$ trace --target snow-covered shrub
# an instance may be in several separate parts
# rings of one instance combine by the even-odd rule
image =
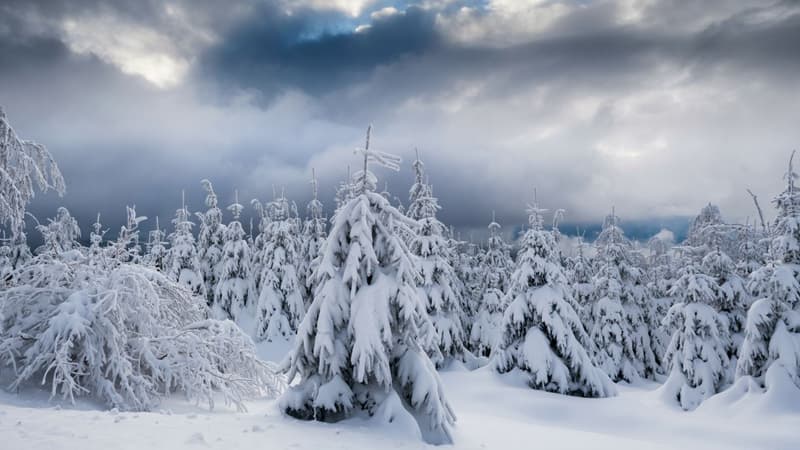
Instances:
[[[590,341],[576,312],[576,308],[552,233],[542,228],[542,210],[535,205],[530,208],[530,227],[523,237],[517,267],[512,276],[512,283],[508,293],[510,301],[503,318],[502,336],[493,356],[496,369],[502,373],[518,368],[530,374],[529,384],[532,388],[565,394],[593,397],[608,397],[616,394],[616,389],[607,375],[593,364],[590,354],[586,348]]]
[[[375,176],[366,170],[368,161],[377,161],[395,169],[399,161],[388,155],[366,149],[364,157],[364,171],[355,174],[355,196],[345,201],[336,213],[315,274],[317,287],[313,301],[299,328],[294,346],[283,366],[291,380],[299,376],[299,381],[281,398],[281,407],[288,415],[307,420],[335,421],[352,416],[360,411],[375,414],[392,399],[400,399],[404,407],[416,420],[425,439],[433,443],[452,442],[450,428],[456,418],[444,396],[440,379],[425,350],[436,334],[416,286],[420,271],[415,259],[395,230],[401,226],[415,225],[375,191]]]
[[[71,400],[79,396],[94,397],[113,407],[125,410],[149,410],[156,406],[161,398],[171,392],[182,392],[189,400],[206,403],[212,408],[219,395],[225,402],[244,409],[243,399],[265,394],[276,395],[282,386],[282,380],[271,368],[257,359],[252,341],[231,322],[207,319],[207,309],[202,299],[194,296],[187,289],[154,270],[141,265],[122,263],[105,270],[91,266],[84,260],[68,260],[39,256],[15,274],[15,285],[0,292],[0,367],[14,372],[13,389],[29,381],[38,381],[48,386],[52,394]]]

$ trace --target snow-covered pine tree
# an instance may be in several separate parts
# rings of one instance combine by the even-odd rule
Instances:
[[[215,288],[218,284],[223,254],[224,238],[226,228],[222,221],[222,212],[218,206],[218,199],[211,182],[207,179],[202,179],[201,184],[206,193],[205,203],[208,210],[204,213],[196,213],[200,223],[197,243],[199,267],[206,289],[206,299],[209,306],[213,304]]]
[[[88,256],[88,261],[90,265],[97,265],[107,267],[105,254],[105,250],[102,245],[103,243],[104,237],[108,230],[104,230],[101,222],[100,213],[97,213],[96,220],[92,225],[92,229],[89,240],[90,244],[87,254]]]
[[[0,241],[0,288],[4,288],[10,284],[14,268],[11,259],[11,253],[10,240],[6,238],[4,232]]]
[[[739,247],[739,257],[736,261],[736,269],[737,273],[741,278],[746,280],[754,272],[765,265],[764,257],[769,253],[768,244],[770,240],[765,238],[765,232],[756,230],[754,226],[750,224],[746,224]]]
[[[774,199],[778,212],[772,230],[774,235],[770,250],[772,260],[764,267],[754,272],[751,277],[751,290],[758,299],[751,306],[748,311],[744,340],[740,349],[736,377],[750,376],[769,391],[773,390],[779,395],[785,395],[788,389],[796,394],[800,386],[800,284],[798,280],[800,276],[800,191],[795,185],[798,175],[793,169],[793,152],[786,175],[787,188]]]
[[[613,209],[611,214],[605,218],[602,230],[595,242],[597,253],[595,261],[601,265],[594,280],[595,288],[595,303],[592,308],[592,337],[598,351],[596,361],[614,381],[632,381],[637,377],[652,378],[661,367],[653,348],[667,347],[659,342],[652,342],[659,319],[654,312],[654,307],[646,287],[646,278],[643,270],[636,266],[631,243],[625,236]],[[617,346],[610,346],[611,341]]]
[[[193,224],[190,219],[190,214],[185,202],[185,198],[182,191],[182,206],[177,211],[173,221],[174,231],[169,235],[170,247],[167,254],[167,274],[169,278],[176,281],[190,289],[193,294],[205,298],[205,288],[199,268],[199,263],[195,241],[192,231]]]
[[[139,243],[139,224],[148,218],[144,216],[137,216],[135,206],[126,206],[127,219],[126,224],[121,227],[117,240],[112,243],[110,251],[113,253],[113,259],[117,262],[130,262],[136,264],[140,263],[141,255],[140,257],[141,249]]]
[[[260,259],[262,263],[261,286],[257,301],[255,334],[258,339],[267,340],[278,338],[288,338],[294,335],[305,313],[305,307],[296,268],[300,258],[297,239],[295,222],[291,214],[290,204],[283,193],[267,205],[270,220],[265,233],[266,240]]]
[[[593,286],[592,282],[593,274],[593,264],[591,259],[587,254],[587,249],[588,245],[583,241],[583,236],[578,236],[577,246],[575,255],[569,261],[568,268],[569,266],[568,278],[571,282],[573,295],[579,308],[578,312],[583,324],[590,324],[592,296]]]
[[[266,244],[268,225],[270,221],[269,217],[268,210],[260,200],[256,199],[251,199],[251,205],[255,210],[259,217],[258,226],[258,233],[253,240],[251,247],[251,261],[250,265],[251,283],[250,291],[254,293],[260,292],[261,286],[261,274],[263,273],[264,261],[264,248]]]
[[[10,250],[9,259],[12,266],[15,270],[20,268],[27,264],[33,257],[31,250],[27,242],[27,235],[24,230],[24,227],[17,227],[11,226],[11,236],[9,246]]]
[[[434,366],[422,347],[436,335],[416,286],[420,270],[405,243],[395,232],[399,226],[416,226],[375,191],[376,179],[367,166],[372,161],[397,170],[399,158],[369,149],[369,129],[364,150],[364,170],[355,174],[355,196],[344,203],[337,211],[315,275],[318,285],[314,299],[298,333],[294,347],[284,364],[290,379],[301,378],[281,399],[282,409],[296,418],[335,421],[351,416],[357,411],[382,412],[387,417],[396,413],[395,406],[401,404],[416,420],[425,439],[432,443],[452,442],[450,428],[456,417],[445,398],[442,385]]]
[[[424,166],[418,155],[413,165],[417,180],[411,189],[410,201],[408,213],[411,218],[417,221],[415,232],[410,238],[410,250],[418,259],[421,277],[418,284],[419,294],[424,300],[429,315],[436,331],[435,345],[427,350],[432,361],[440,368],[445,366],[454,360],[464,360],[464,334],[461,318],[461,290],[453,268],[450,263],[449,244],[445,236],[447,228],[436,218],[436,212],[440,207],[437,200],[433,195],[431,185],[422,181]]]
[[[692,264],[688,264],[681,270],[681,274],[669,293],[678,300],[669,310],[662,324],[672,331],[672,336],[663,360],[669,371],[669,377],[662,388],[662,395],[670,402],[677,401],[684,410],[693,410],[702,402],[716,393],[721,391],[728,379],[727,373],[729,361],[726,345],[728,338],[727,322],[719,313],[717,309],[722,296],[715,279],[703,273]]]
[[[5,112],[0,105],[0,225],[7,225],[18,242],[23,237],[21,233],[24,228],[25,209],[33,198],[37,189],[44,192],[52,189],[62,196],[65,191],[65,183],[56,163],[49,152],[43,145],[19,138],[9,122]]]
[[[619,269],[609,258],[605,259],[593,278],[593,302],[591,306],[590,329],[590,337],[593,343],[594,361],[614,381],[624,380],[629,382],[638,378],[640,373],[638,357],[634,349],[631,327],[622,304],[621,296],[622,284]]]
[[[148,240],[145,257],[144,256],[143,262],[147,265],[161,272],[165,271],[168,252],[166,246],[166,233],[160,228],[159,217],[156,215],[155,224],[155,229],[151,230],[148,235]]]
[[[507,245],[504,241],[500,232],[500,225],[496,222],[494,212],[492,222],[488,225],[489,235],[486,250],[481,257],[479,272],[481,291],[476,309],[475,319],[472,324],[469,341],[471,350],[478,356],[488,356],[499,340],[503,315],[507,305],[504,301],[505,295],[508,290],[510,271],[514,266],[508,254]]]
[[[472,351],[470,340],[471,328],[477,313],[479,299],[482,292],[480,274],[480,249],[474,244],[456,239],[451,239],[451,251],[454,258],[452,264],[461,292],[461,321],[464,331],[464,345],[466,349]]]
[[[341,207],[351,199],[353,198],[355,194],[352,182],[351,171],[350,166],[348,165],[345,179],[341,182],[337,188],[334,199],[335,206],[337,211]]]
[[[238,189],[235,193],[235,202],[228,207],[233,216],[233,220],[225,227],[222,259],[219,263],[218,282],[214,289],[213,311],[215,315],[238,320],[243,318],[242,311],[249,306],[251,281],[250,276],[250,264],[251,260],[250,249],[245,239],[245,233],[239,221],[241,213],[244,208],[238,201]]]
[[[321,248],[325,241],[327,229],[327,221],[323,214],[323,206],[318,197],[318,186],[314,170],[312,168],[312,197],[307,206],[307,217],[303,226],[302,234],[299,242],[300,256],[298,263],[298,281],[302,291],[306,309],[313,299],[313,295],[315,288],[313,274],[317,266]]]
[[[750,302],[745,282],[738,274],[733,260],[717,246],[703,258],[701,268],[703,273],[713,278],[716,284],[715,293],[718,297],[712,303],[725,325],[726,331],[719,336],[723,339],[728,358],[732,361],[731,368],[735,368],[736,362],[743,338],[747,311]],[[733,380],[733,372],[725,378],[729,381]]]
[[[81,237],[81,231],[76,219],[72,217],[66,207],[59,207],[54,218],[48,220],[48,224],[41,224],[36,227],[41,232],[44,240],[43,245],[37,249],[36,254],[48,254],[52,256],[60,255],[79,247],[78,239]]]
[[[586,346],[591,342],[576,311],[577,306],[572,296],[566,274],[560,262],[559,250],[552,234],[543,228],[542,210],[535,201],[529,208],[529,228],[523,236],[516,268],[512,276],[506,302],[509,306],[504,313],[501,338],[494,354],[494,363],[497,371],[503,373],[516,369],[529,373],[529,384],[532,388],[565,394],[589,397],[608,397],[616,394],[616,389],[608,376],[594,365]]]
[[[691,222],[684,245],[696,247],[705,246],[708,242],[708,234],[706,231],[709,227],[713,227],[725,224],[724,223],[719,207],[709,202]]]

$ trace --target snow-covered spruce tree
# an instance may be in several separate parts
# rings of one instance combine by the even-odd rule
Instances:
[[[479,270],[481,291],[476,310],[475,320],[472,324],[469,341],[471,350],[478,356],[488,356],[497,343],[500,336],[502,317],[507,305],[504,301],[509,285],[509,278],[513,263],[509,256],[507,246],[500,233],[500,226],[496,221],[493,213],[492,222],[488,225],[489,235],[486,249],[481,258]]]
[[[347,168],[346,178],[341,182],[337,188],[334,199],[336,210],[340,208],[356,195],[355,194],[352,182],[351,171],[349,164]]]
[[[370,161],[398,170],[399,158],[369,149],[369,128],[364,157],[364,170],[356,174],[355,196],[342,205],[334,216],[332,227],[315,274],[318,284],[314,299],[300,327],[294,347],[284,364],[290,379],[301,378],[281,399],[282,410],[296,418],[336,421],[364,411],[370,414],[383,413],[387,417],[396,413],[395,406],[401,403],[416,420],[424,439],[432,443],[452,443],[450,428],[456,419],[445,397],[441,381],[423,347],[436,335],[416,286],[420,270],[405,243],[394,231],[401,225],[416,226],[375,191],[376,179],[366,168]]]
[[[172,222],[175,228],[169,237],[170,245],[167,256],[167,274],[170,279],[177,281],[188,288],[194,294],[205,298],[205,287],[199,269],[199,263],[195,241],[192,231],[193,224],[190,220],[190,213],[183,200],[182,207],[176,211],[176,215]]]
[[[261,290],[261,274],[263,273],[264,261],[264,248],[266,244],[268,225],[270,221],[267,209],[261,201],[257,199],[251,199],[251,205],[259,216],[258,227],[258,233],[253,240],[251,247],[251,259],[250,266],[251,282],[250,291],[256,294]]]
[[[695,217],[690,225],[684,245],[698,247],[706,245],[709,237],[706,231],[709,227],[713,227],[724,224],[720,210],[718,206],[711,203],[703,207],[697,216]]]
[[[412,185],[408,214],[419,224],[410,239],[410,250],[418,259],[421,277],[418,284],[419,294],[424,300],[429,315],[436,331],[436,338],[433,347],[427,350],[432,361],[440,368],[445,366],[454,360],[464,360],[464,334],[461,319],[461,290],[453,268],[450,263],[449,244],[445,237],[446,227],[435,217],[439,207],[437,199],[433,196],[431,184],[423,182]],[[422,178],[424,166],[418,156],[413,166],[418,180]]]
[[[754,272],[751,277],[751,290],[758,299],[751,306],[748,311],[744,340],[740,349],[737,370],[737,377],[750,376],[769,390],[773,390],[781,396],[788,388],[796,393],[800,386],[800,284],[798,280],[800,276],[800,192],[795,185],[798,176],[792,167],[793,153],[786,176],[787,188],[773,200],[778,211],[772,230],[774,234],[771,244],[771,261],[764,267]]]
[[[92,225],[92,229],[89,240],[90,244],[87,253],[88,259],[88,263],[93,266],[99,266],[107,269],[109,263],[106,249],[103,245],[104,237],[108,230],[104,230],[100,217],[100,213],[98,213],[95,221]]]
[[[593,343],[592,348],[595,363],[613,380],[618,381],[622,380],[630,382],[638,378],[641,370],[637,355],[634,349],[631,327],[622,304],[621,296],[622,284],[619,269],[609,258],[599,268],[593,279],[593,302],[591,306],[590,327],[590,337]]]
[[[722,390],[728,379],[727,373],[729,361],[726,345],[728,338],[727,321],[717,311],[721,297],[718,286],[714,278],[703,273],[691,264],[684,267],[670,294],[678,300],[669,310],[662,324],[673,333],[663,360],[669,371],[669,377],[662,388],[662,395],[669,401],[673,402],[677,401],[684,410],[693,410],[703,401]]]
[[[756,230],[753,225],[745,225],[745,230],[742,234],[742,238],[739,247],[739,257],[736,261],[736,272],[741,278],[746,280],[751,274],[765,265],[765,261],[764,257],[769,253],[769,239],[766,238],[766,232]]]
[[[305,308],[296,269],[300,257],[294,220],[291,215],[289,202],[283,194],[268,204],[269,220],[265,234],[266,239],[260,259],[262,263],[261,286],[256,307],[256,337],[261,340],[271,340],[278,337],[287,338],[294,335],[305,312]]]
[[[148,218],[144,216],[137,216],[135,207],[126,206],[127,219],[126,224],[122,226],[118,235],[117,240],[111,243],[110,250],[113,253],[115,261],[128,262],[136,264],[141,263],[141,249],[139,243],[139,224]]]
[[[11,259],[11,248],[9,244],[9,240],[5,238],[4,234],[1,240],[0,238],[0,289],[5,287],[10,284],[12,275],[14,268]]]
[[[660,318],[656,316],[653,304],[646,286],[646,277],[644,271],[636,265],[631,242],[625,237],[624,232],[619,226],[619,219],[613,211],[604,221],[603,229],[596,240],[597,254],[595,261],[601,265],[595,280],[595,297],[597,303],[592,307],[592,336],[599,352],[596,356],[596,361],[614,381],[632,381],[637,377],[653,378],[655,374],[661,367],[658,359],[663,353],[656,355],[655,349],[666,348],[666,342],[653,342],[653,338],[659,339],[660,335],[656,333]],[[608,339],[620,342],[622,353],[618,355],[603,347]],[[616,301],[622,307],[623,321],[618,323]],[[616,327],[625,327],[620,331],[616,331]]]
[[[593,286],[592,282],[593,274],[593,265],[592,261],[587,254],[587,249],[588,245],[583,241],[583,237],[579,236],[575,255],[569,261],[568,279],[570,280],[573,294],[579,308],[578,312],[584,324],[589,324],[590,322]]]
[[[47,385],[52,395],[71,400],[79,396],[88,396],[122,410],[152,410],[169,392],[182,392],[190,401],[207,402],[211,408],[219,397],[243,410],[243,399],[268,393],[276,396],[283,383],[279,376],[257,358],[252,341],[233,322],[208,320],[206,306],[183,287],[151,268],[118,260],[105,266],[89,264],[79,251],[76,258],[66,259],[42,254],[18,270],[11,287],[0,290],[0,368],[14,374],[12,390],[33,382]]]
[[[313,295],[315,288],[313,274],[316,269],[321,249],[325,241],[327,229],[327,221],[323,214],[323,206],[318,197],[318,187],[315,173],[312,168],[312,197],[307,206],[307,217],[304,223],[299,245],[300,257],[298,263],[298,281],[303,294],[304,303],[307,309],[313,299]]]
[[[238,203],[238,191],[235,191],[235,201],[227,209],[233,213],[233,220],[225,227],[222,259],[219,263],[218,282],[214,289],[213,310],[215,314],[228,318],[241,319],[242,311],[250,305],[251,292],[250,265],[251,260],[250,249],[245,239],[245,233],[240,223],[239,218],[244,207]]]
[[[78,240],[81,235],[81,231],[76,219],[72,217],[66,207],[59,207],[54,218],[48,220],[48,224],[41,224],[36,227],[42,235],[44,240],[43,245],[36,250],[36,254],[47,253],[51,255],[59,255],[65,252],[71,251],[79,246]]]
[[[148,233],[148,240],[146,248],[146,253],[143,258],[143,263],[148,266],[153,268],[161,272],[165,272],[168,252],[166,246],[166,233],[160,228],[159,217],[156,215],[155,224],[155,228]]]
[[[512,276],[506,302],[508,306],[503,317],[501,338],[493,355],[494,364],[497,371],[503,373],[516,369],[528,372],[530,377],[528,383],[532,388],[565,394],[592,397],[608,397],[616,394],[616,389],[608,376],[594,365],[586,346],[590,341],[576,311],[577,306],[572,296],[566,274],[560,262],[559,250],[551,232],[544,230],[542,214],[545,210],[540,209],[536,203],[528,208],[530,227],[523,236],[516,268]]]
[[[712,304],[719,314],[725,325],[726,331],[719,336],[723,339],[728,358],[731,360],[734,369],[738,356],[738,352],[744,336],[744,331],[747,310],[750,302],[744,280],[737,274],[735,265],[730,257],[717,247],[706,255],[702,260],[701,271],[714,279],[716,286],[715,293],[717,297]],[[733,379],[732,372],[727,378],[729,381]]]
[[[29,262],[33,257],[31,250],[27,243],[27,235],[24,231],[24,227],[11,227],[12,231],[9,246],[10,250],[9,259],[13,268],[16,269],[20,268]]]
[[[20,239],[20,234],[24,227],[25,209],[34,196],[37,188],[42,191],[54,190],[61,196],[65,191],[65,186],[63,178],[56,163],[48,151],[43,145],[19,138],[9,122],[5,112],[0,105],[0,225],[7,225],[12,231],[12,235]]]
[[[219,208],[217,196],[210,181],[204,178],[201,183],[206,193],[205,203],[208,210],[204,213],[196,213],[200,221],[197,245],[198,253],[199,268],[205,284],[208,304],[212,306],[214,295],[214,290],[218,283],[223,253],[224,237],[226,228],[222,221],[222,212]]]

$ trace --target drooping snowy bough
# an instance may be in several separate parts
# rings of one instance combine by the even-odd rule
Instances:
[[[18,388],[31,380],[50,386],[51,393],[72,401],[77,396],[89,396],[122,410],[150,410],[169,392],[182,392],[189,400],[206,403],[212,408],[217,398],[244,410],[243,399],[263,395],[277,395],[282,387],[282,380],[271,367],[257,359],[252,341],[231,321],[209,320],[204,300],[155,270],[139,265],[124,263],[105,269],[90,264],[84,259],[67,259],[45,255],[37,257],[14,274],[14,285],[0,294],[0,369],[13,371],[14,380],[11,387]]]
[[[367,169],[367,162],[374,161],[393,168],[399,163],[396,158],[369,149],[368,130],[364,170],[354,175],[356,195],[345,202],[336,212],[333,225],[314,275],[317,286],[314,299],[299,329],[295,344],[283,366],[292,381],[296,376],[301,380],[282,397],[281,407],[287,414],[301,419],[334,422],[358,413],[394,415],[392,405],[401,404],[417,421],[423,438],[430,443],[452,443],[450,428],[456,418],[444,395],[443,387],[434,366],[425,351],[435,337],[435,332],[417,288],[419,269],[413,256],[395,230],[414,224],[375,191],[376,179]]]
[[[559,261],[559,254],[552,234],[542,228],[542,210],[535,205],[530,208],[530,227],[524,235],[516,269],[513,274],[508,295],[511,300],[504,314],[501,339],[493,357],[496,370],[502,373],[517,369],[530,373],[529,384],[532,388],[565,394],[592,397],[606,397],[616,395],[616,389],[606,373],[595,366],[586,347],[591,343],[576,311],[577,306],[572,296],[564,270]]]

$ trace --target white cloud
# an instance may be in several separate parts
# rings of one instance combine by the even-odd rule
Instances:
[[[358,17],[363,13],[366,8],[375,3],[375,0],[292,0],[290,1],[284,0],[285,5],[289,10],[300,7],[308,7],[319,10],[328,11],[337,11],[342,12],[352,17]]]
[[[451,40],[464,44],[486,45],[502,47],[529,41],[540,35],[559,19],[565,16],[575,7],[565,2],[556,2],[537,0],[491,0],[483,7],[463,7],[452,15],[438,14],[437,25]]]

